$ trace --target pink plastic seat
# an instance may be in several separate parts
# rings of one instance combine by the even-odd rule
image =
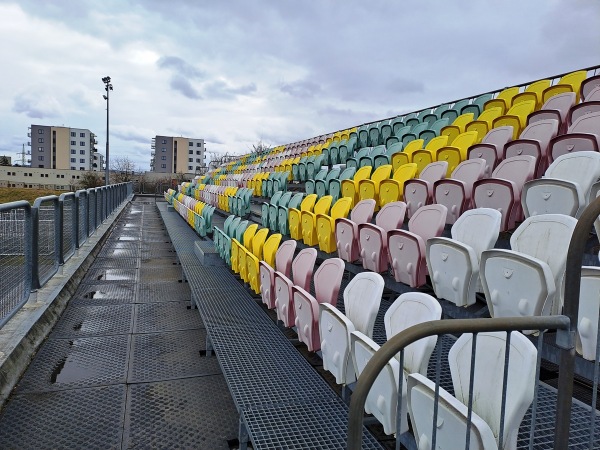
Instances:
[[[528,117],[527,124],[530,124],[540,120],[553,119],[558,120],[561,125],[559,131],[561,134],[567,131],[566,118],[569,110],[576,102],[576,94],[573,92],[566,92],[554,96],[547,100],[540,110],[531,113]]]
[[[542,176],[548,166],[548,148],[551,139],[557,136],[559,125],[559,121],[552,119],[546,119],[529,124],[524,130],[519,137],[520,138],[506,144],[504,151],[504,160],[514,156],[527,155],[535,156],[537,162],[534,178]]]
[[[359,225],[370,222],[374,213],[376,203],[374,199],[366,199],[357,203],[350,213],[350,219],[342,218],[337,219],[335,231],[338,256],[348,262],[353,262],[359,258],[359,234],[358,229]]]
[[[448,168],[448,161],[439,161],[428,164],[421,172],[418,179],[411,179],[406,181],[404,185],[404,200],[407,206],[407,215],[409,219],[420,207],[431,203],[433,198],[433,191],[434,183],[439,180],[445,178]]]
[[[451,178],[444,179],[437,181],[434,185],[434,202],[445,206],[448,210],[446,221],[447,224],[454,224],[464,211],[471,209],[473,206],[473,200],[472,195],[474,183],[484,177],[487,163],[484,159],[469,159],[459,164],[452,174]]]
[[[581,103],[572,107],[569,111],[567,118],[567,126],[569,126],[576,120],[583,115],[592,113],[596,112],[600,112],[600,100],[595,101],[589,101]],[[598,90],[600,97],[600,87]]]
[[[360,252],[363,268],[379,273],[388,270],[388,265],[387,250],[388,232],[395,229],[401,228],[405,220],[406,206],[404,202],[392,202],[385,205],[377,215],[375,224],[363,224],[359,226],[359,232]]]
[[[319,320],[319,304],[324,303],[335,306],[336,305],[345,266],[343,259],[337,258],[331,258],[324,261],[314,274],[315,295],[313,296],[306,290],[294,285],[292,291],[296,318],[295,323],[300,341],[306,344],[309,351],[319,351],[321,346],[318,322]]]
[[[395,229],[389,232],[388,247],[388,254],[389,260],[395,280],[406,284],[412,287],[418,287],[425,284],[427,272],[426,263],[426,241],[430,238],[440,236],[444,230],[446,219],[447,209],[444,205],[432,204],[420,208],[409,221],[408,230]]]
[[[264,261],[259,261],[260,281],[260,289],[262,301],[269,309],[275,308],[275,271],[278,271],[287,277],[290,277],[292,262],[297,243],[295,240],[289,240],[282,243],[277,250],[275,258],[275,269]]]
[[[533,178],[536,166],[536,159],[530,155],[522,155],[503,160],[494,171],[492,178],[479,180],[474,183],[473,194],[474,203],[476,207],[485,207],[499,210],[502,214],[501,231],[505,231],[515,228],[516,222],[523,219],[523,212],[521,204],[521,194],[524,184]]]
[[[505,145],[512,140],[513,132],[512,126],[502,126],[489,131],[483,139],[481,143],[476,144],[470,147],[468,151],[468,158],[471,159],[480,158],[486,160],[485,177],[490,177],[497,164],[503,159]]]
[[[555,159],[564,154],[579,151],[600,151],[600,112],[584,114],[572,123],[567,134],[557,136],[550,141],[550,159],[549,163],[552,163]]]
[[[581,100],[582,102],[595,101],[600,100],[600,75],[596,75],[591,77],[590,77],[583,81],[580,88]]]
[[[275,271],[275,304],[278,320],[282,321],[286,327],[292,327],[295,323],[295,312],[293,302],[293,298],[292,287],[295,285],[307,291],[310,289],[310,283],[317,254],[316,248],[307,248],[300,251],[292,263],[292,272],[293,282],[289,278],[279,271]]]

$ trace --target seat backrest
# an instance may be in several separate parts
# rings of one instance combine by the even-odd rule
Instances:
[[[563,86],[571,91],[576,93],[576,102],[579,102],[579,95],[580,87],[582,83],[587,77],[587,70],[580,70],[564,75],[557,84],[549,88],[544,94],[544,100],[548,100],[548,98],[554,93],[563,92],[565,91],[553,89],[554,87],[559,86]]]
[[[314,274],[313,278],[314,282],[316,300],[320,303],[328,303],[335,306],[340,288],[341,282],[345,267],[345,264],[343,260],[339,258],[328,258],[321,264]]]
[[[485,160],[480,158],[473,158],[475,159],[466,160],[460,163],[455,169],[452,174],[451,178],[462,181],[467,185],[472,186],[474,182],[482,178],[485,172],[486,164],[487,164]]]
[[[600,112],[594,112],[581,116],[574,121],[569,128],[569,133],[588,133],[593,134],[600,135],[600,116]]]
[[[309,292],[310,292],[310,279],[311,279],[317,255],[317,250],[313,248],[306,248],[300,251],[292,263],[292,279],[294,284]]]
[[[358,202],[352,210],[350,214],[351,221],[357,224],[368,223],[371,221],[374,211],[377,202],[373,199],[366,199]]]
[[[451,145],[451,146],[459,149],[463,158],[466,159],[466,156],[468,148],[478,142],[479,137],[477,131],[468,131],[460,134],[455,138]]]
[[[394,153],[399,152],[403,150],[403,143],[399,141],[392,144],[387,147],[387,152],[385,153],[389,156],[393,155]]]
[[[338,200],[331,208],[329,216],[334,220],[338,218],[344,218],[347,216],[352,204],[352,199],[348,197],[343,197]]]
[[[394,136],[395,136],[400,140],[402,140],[405,135],[409,133],[412,127],[410,126],[405,126],[403,125],[402,127],[394,128]]]
[[[317,200],[317,195],[315,194],[308,194],[302,201],[300,206],[300,210],[303,211],[312,211],[314,207]]]
[[[430,238],[439,236],[445,227],[447,212],[446,206],[440,204],[424,205],[415,212],[409,221],[408,226],[408,230],[420,236],[425,243]]]
[[[392,166],[391,164],[387,164],[379,167],[373,172],[371,176],[371,180],[376,184],[378,184],[383,180],[389,178],[392,170]]]
[[[414,151],[422,149],[424,144],[424,140],[422,139],[414,139],[405,145],[404,148],[403,152],[407,154],[412,154]]]
[[[356,168],[354,167],[350,167],[345,169],[340,173],[339,178],[339,180],[350,179],[352,179],[354,176],[356,172]]]
[[[493,95],[488,93],[489,94],[483,94],[474,99],[470,104],[466,105],[461,109],[460,113],[473,112],[476,118],[480,115],[484,108],[485,103],[493,97]]]
[[[510,240],[512,250],[532,256],[547,263],[555,277],[555,281],[562,279],[565,268],[568,249],[573,231],[577,223],[577,219],[569,216],[558,214],[547,214],[528,217],[515,231]],[[561,288],[556,285],[557,291]]]
[[[241,217],[235,217],[230,224],[229,229],[230,230],[226,231],[226,235],[230,237],[234,237],[237,228],[242,220]]]
[[[250,249],[250,246],[253,238],[257,231],[258,225],[259,224],[250,224],[245,230],[243,234],[243,244],[245,248]]]
[[[492,107],[487,109],[481,113],[477,119],[479,121],[485,122],[487,123],[489,127],[491,127],[493,120],[498,117],[502,114],[502,108],[500,107]]]
[[[539,141],[542,151],[547,147],[551,139],[557,135],[559,127],[559,124],[557,120],[549,119],[545,119],[530,124],[524,129],[518,139],[530,139]]]
[[[506,332],[482,332],[477,335],[473,389],[473,411],[489,425],[494,435],[498,440],[500,429],[506,344]],[[533,400],[535,383],[537,351],[529,339],[519,332],[511,333],[506,395],[503,441],[506,445],[512,436],[515,441],[520,422]],[[448,358],[456,398],[465,405],[469,405],[470,379],[473,334],[465,333],[454,344],[448,354]],[[511,444],[504,448],[513,448]]]
[[[331,195],[322,196],[314,206],[314,213],[317,214],[326,214],[328,213],[332,203],[333,198]]]
[[[408,292],[399,296],[386,311],[384,318],[384,322],[387,340],[391,339],[395,335],[413,326],[427,321],[440,320],[442,313],[442,309],[438,300],[427,294],[416,292]],[[426,375],[429,359],[435,347],[437,340],[437,335],[418,340],[404,348],[404,365],[403,369],[408,373],[413,373],[417,372]]]
[[[252,252],[257,258],[262,259],[263,248],[269,232],[269,228],[263,228],[258,230],[252,239]]]
[[[546,101],[542,107],[542,110],[555,110],[559,112],[561,117],[561,121],[564,122],[570,108],[575,104],[576,96],[575,92],[566,92],[553,96]]]
[[[448,145],[448,136],[444,135],[442,135],[431,139],[427,144],[425,148],[425,149],[430,151],[434,153],[439,149],[447,145]]]
[[[500,104],[497,100],[503,100],[506,109],[505,110],[509,108],[512,103],[513,97],[519,93],[519,87],[509,87],[498,93],[498,95],[493,99],[489,100],[485,103],[484,108],[486,110],[492,107],[499,106]]]
[[[355,172],[353,179],[356,183],[364,179],[368,179],[369,178],[371,174],[372,168],[371,166],[363,166]]]
[[[583,152],[568,153],[560,156],[547,168],[545,176],[549,178],[565,180],[577,182],[581,188],[584,194],[588,192],[594,182],[596,182],[600,174],[600,153],[591,151],[581,151]]]
[[[415,177],[417,172],[418,168],[416,163],[407,163],[409,164],[404,164],[398,167],[398,169],[394,172],[393,179],[403,184],[407,180]]]
[[[551,80],[543,79],[530,84],[521,94],[516,96],[513,99],[513,105],[521,101],[528,100],[534,95],[536,103],[536,109],[542,104],[543,96],[543,91],[551,85]],[[525,93],[528,93],[528,95],[521,95]]]
[[[370,151],[369,157],[373,158],[378,155],[385,154],[386,152],[386,146],[384,145],[379,145],[377,146],[372,148],[371,153]]]
[[[338,179],[341,172],[341,168],[337,167],[330,170],[325,179],[325,181],[326,183],[330,181],[332,179]]]
[[[387,232],[394,229],[400,229],[404,223],[406,212],[406,204],[400,201],[388,203],[382,207],[376,217],[376,225],[382,228]]]
[[[344,299],[345,315],[354,325],[356,330],[361,332],[371,338],[376,317],[379,310],[382,295],[385,283],[381,275],[374,272],[363,272],[356,275],[350,282],[345,289],[343,295]]]
[[[397,131],[404,127],[405,127],[403,120],[403,116],[398,116],[391,120],[390,124],[392,128],[392,132],[395,136],[397,133]]]
[[[303,199],[304,195],[303,193],[297,193],[293,195],[288,204],[288,208],[293,208],[297,209],[300,206]]]
[[[423,169],[419,175],[419,179],[432,183],[445,177],[448,167],[447,161],[437,161],[429,164]]]
[[[581,101],[583,102],[592,100],[589,95],[594,91],[597,95],[600,92],[596,90],[600,87],[600,75],[596,75],[588,78],[583,81],[580,88]]]
[[[481,141],[483,143],[490,144],[494,145],[501,150],[503,149],[504,145],[512,140],[513,134],[513,126],[502,126],[490,130]]]
[[[234,215],[229,215],[225,221],[223,225],[223,232],[228,236],[230,225],[232,223],[236,216]]]
[[[532,177],[535,170],[536,160],[533,156],[525,155],[521,155],[519,156],[514,156],[504,160],[497,166],[492,175],[493,178],[497,178],[509,180],[515,182],[521,188],[525,182]]]
[[[279,206],[287,207],[293,194],[292,192],[288,191],[281,196],[278,203],[276,204]]]
[[[514,105],[510,108],[506,114],[507,115],[518,116],[516,117],[522,118],[521,123],[526,123],[526,118],[529,114],[535,110],[535,100],[525,100]]]
[[[291,239],[282,243],[279,247],[276,253],[275,260],[275,270],[283,273],[286,277],[290,278],[291,267],[294,254],[297,244],[297,240]]]
[[[419,134],[423,131],[429,128],[429,123],[427,122],[422,122],[415,125],[414,126],[411,130],[411,134],[414,134],[418,139]]]
[[[489,208],[478,208],[465,211],[456,221],[452,227],[451,232],[452,239],[466,244],[472,248],[479,259],[483,251],[494,247],[499,235],[502,217],[502,215],[498,210]]]

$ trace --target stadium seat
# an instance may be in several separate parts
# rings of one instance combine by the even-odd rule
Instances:
[[[540,177],[549,165],[548,160],[549,142],[557,135],[559,127],[559,122],[553,119],[539,120],[529,125],[524,129],[519,138],[510,142],[505,145],[503,158],[506,159],[514,156],[527,155],[535,156],[537,162],[534,177]]]
[[[404,283],[412,287],[418,287],[425,284],[427,271],[426,264],[426,253],[425,243],[429,238],[440,236],[444,229],[446,220],[447,210],[445,206],[437,204],[424,206],[417,210],[408,223],[408,230],[396,229],[388,232],[388,255],[392,272],[396,281]]]
[[[338,178],[331,179],[328,186],[328,194],[333,197],[333,201],[337,201],[341,196],[341,184],[343,180],[350,179],[354,177],[356,172],[356,168],[352,167],[351,168],[347,168],[343,170],[340,174]]]
[[[320,250],[329,253],[336,251],[335,224],[338,219],[346,218],[351,208],[351,200],[345,197],[340,199],[331,207],[330,214],[316,214],[316,223],[317,237]]]
[[[579,151],[600,151],[600,112],[585,114],[575,120],[568,129],[568,133],[557,136],[550,141],[550,163],[561,155]]]
[[[287,191],[279,199],[278,204],[270,204],[269,207],[268,227],[273,231],[278,230],[278,212],[280,207],[287,208],[289,204],[292,197],[292,192]]]
[[[281,233],[275,233],[262,242],[255,236],[252,245],[252,252],[246,255],[247,273],[247,279],[251,289],[252,289],[255,294],[261,294],[260,277],[260,264],[261,260],[267,261],[267,263],[271,268],[274,263],[275,255],[282,238]],[[267,233],[265,233],[266,238]]]
[[[386,149],[385,145],[379,145],[372,148],[370,152],[366,155],[361,157],[359,161],[358,168],[362,167],[369,166],[373,167],[375,157],[386,154]]]
[[[443,147],[447,146],[448,140],[448,136],[437,136],[428,142],[424,149],[420,149],[412,152],[412,157],[410,162],[417,164],[417,173],[420,174],[423,169],[432,162],[436,161],[437,155],[437,151]]]
[[[527,118],[535,109],[536,104],[534,100],[526,100],[516,104],[509,109],[507,113],[493,120],[493,128],[504,126],[513,126],[513,139],[517,139],[527,124]]]
[[[392,169],[392,165],[386,164],[374,170],[370,178],[366,179],[360,180],[358,184],[358,200],[374,199],[377,206],[379,203],[379,196],[380,184],[384,179],[389,179]],[[352,194],[348,189],[344,193],[344,197],[348,197],[352,200],[351,196],[345,194]]]
[[[513,130],[511,126],[506,126],[491,129],[480,143],[472,145],[468,150],[468,159],[484,159],[486,162],[485,177],[490,177],[497,164],[503,159],[504,153],[504,146],[512,140]]]
[[[285,327],[292,327],[295,323],[295,312],[293,302],[292,287],[295,285],[302,288],[306,291],[310,291],[310,281],[312,277],[314,265],[316,260],[317,252],[315,248],[307,248],[300,251],[292,262],[292,279],[277,270],[274,276],[275,298],[275,305],[278,320],[282,321]]]
[[[339,257],[348,262],[353,262],[359,258],[359,235],[358,228],[361,224],[370,222],[374,213],[375,203],[373,199],[359,201],[350,213],[350,219],[341,218],[336,220],[335,225],[335,236],[337,252]]]
[[[228,263],[229,265],[235,273],[239,273],[238,267],[239,249],[243,240],[243,235],[249,223],[248,220],[241,220],[234,231],[230,241],[230,252],[225,256],[229,258]]]
[[[451,178],[440,179],[434,183],[434,202],[445,206],[448,210],[446,221],[447,224],[454,224],[459,217],[467,210],[473,208],[473,184],[485,176],[486,164],[486,160],[474,158],[461,162],[453,172]]]
[[[508,450],[516,450],[518,433],[522,421],[534,398],[536,382],[537,350],[528,338],[517,332],[511,332],[509,353],[506,357],[508,340],[506,332],[483,332],[478,334],[473,358],[473,334],[465,333],[457,340],[448,353],[448,358],[454,391],[454,397],[440,386],[436,432],[436,442],[444,448],[465,448],[467,432],[469,425],[469,399],[472,394],[470,449],[483,450],[501,448]],[[436,385],[421,374],[414,373],[408,376],[407,391],[409,413],[418,448],[430,448],[433,438],[432,413],[436,398]],[[474,379],[471,384],[470,375],[472,361],[474,361]],[[505,370],[508,370],[505,396],[503,395]],[[506,359],[509,366],[505,369]],[[503,429],[502,440],[499,436]]]
[[[567,126],[571,126],[572,122],[576,120],[583,115],[598,112],[600,112],[600,101],[587,101],[574,106],[571,108],[567,116]]]
[[[452,124],[445,127],[441,129],[440,135],[448,136],[448,144],[451,145],[456,137],[460,134],[464,132],[467,124],[473,121],[474,117],[473,113],[465,113],[467,114],[462,114],[455,119]]]
[[[452,238],[434,237],[429,239],[426,243],[426,255],[427,267],[436,297],[445,299],[459,306],[468,306],[476,303],[476,293],[482,291],[479,279],[479,266],[481,253],[494,247],[499,235],[501,215],[497,210],[486,208],[477,208],[463,213],[453,225],[451,231]]]
[[[278,271],[288,278],[290,278],[292,262],[297,243],[295,240],[290,239],[282,243],[277,250],[275,257],[275,265],[271,266],[267,261],[259,261],[260,281],[260,287],[262,302],[270,309],[275,308],[275,271]]]
[[[543,214],[562,214],[579,217],[588,203],[588,198],[591,187],[600,177],[600,152],[577,152],[563,155],[554,161],[547,170],[543,178],[531,180],[524,184],[522,199],[523,210],[526,217]]]
[[[416,124],[411,128],[410,132],[404,135],[401,141],[406,145],[412,140],[419,139],[419,135],[425,130],[429,129],[430,124],[427,122],[421,122]]]
[[[261,206],[261,225],[264,227],[269,227],[270,207],[272,206],[276,209],[279,204],[279,199],[282,197],[283,193],[282,191],[277,191],[272,195],[270,202],[263,202]]]
[[[319,320],[319,304],[329,304],[335,306],[337,301],[345,266],[344,261],[339,258],[329,258],[324,261],[315,272],[313,278],[315,292],[314,296],[302,288],[297,286],[293,286],[292,293],[294,299],[295,317],[296,315],[295,323],[299,340],[307,346],[308,350],[312,352],[320,350],[321,344],[318,322]]]
[[[395,202],[403,199],[404,182],[415,177],[417,173],[417,165],[414,163],[408,163],[400,166],[394,173],[393,178],[384,180],[380,183],[379,202],[379,207],[382,207],[391,202]]]
[[[277,211],[277,216],[278,230],[284,235],[289,235],[289,226],[288,215],[289,209],[295,209],[299,208],[304,197],[304,193],[295,193],[291,198],[289,202],[286,206],[278,206]]]
[[[517,221],[522,220],[521,192],[525,183],[533,178],[536,166],[536,161],[534,157],[529,155],[522,155],[503,160],[495,169],[491,178],[482,179],[477,181],[473,184],[473,198],[475,207],[487,207],[499,210],[502,214],[501,231],[506,231],[515,227]]]
[[[598,293],[600,290],[600,268],[583,266],[581,270],[581,278],[579,308],[576,345],[577,353],[581,354],[585,360],[596,361],[598,326],[598,320],[600,305]]]
[[[446,176],[448,164],[446,161],[431,162],[422,170],[417,178],[407,180],[404,185],[404,201],[407,207],[407,217],[410,219],[417,209],[427,204],[430,204],[433,198],[433,191],[434,183]]]
[[[318,181],[323,181],[326,177],[329,171],[328,168],[324,168],[326,169],[322,169],[312,178],[308,179],[305,183],[305,191],[307,195],[311,194],[316,193],[316,185]]]
[[[328,214],[332,204],[332,196],[324,196],[318,200],[314,206],[313,211],[305,210],[301,210],[301,220],[302,238],[305,245],[314,246],[318,244],[316,215],[321,215]]]
[[[458,116],[462,114],[462,110],[465,106],[469,104],[470,99],[464,99],[454,103],[454,104],[451,108],[446,111],[442,113],[441,118],[447,118],[451,124]]]
[[[324,179],[317,179],[315,182],[315,192],[319,198],[323,197],[323,196],[328,194],[329,184],[331,180],[339,178],[341,171],[340,167],[335,167],[329,170]]]
[[[587,77],[587,70],[581,70],[564,75],[558,82],[558,83],[545,89],[543,93],[543,101],[546,102],[550,98],[555,95],[567,92],[574,92],[576,95],[576,103],[579,103],[580,97],[580,86]]]
[[[387,146],[387,149],[385,154],[375,156],[374,161],[373,168],[374,170],[383,165],[391,164],[393,154],[398,152],[402,152],[403,148],[403,144],[401,142],[397,142]]]
[[[424,140],[424,144],[425,146],[434,138],[440,135],[441,129],[449,124],[449,120],[446,118],[441,118],[430,124],[429,128],[424,130],[420,132],[418,138]]]
[[[484,137],[492,128],[493,121],[497,118],[501,116],[502,109],[499,107],[493,107],[486,110],[476,119],[467,124],[464,131],[476,131],[480,138]]]
[[[405,219],[406,211],[406,204],[403,202],[393,202],[385,204],[375,218],[375,224],[365,223],[358,225],[360,255],[362,262],[363,268],[376,272],[385,272],[388,268],[388,254],[387,249],[388,239],[388,235],[391,231],[402,227]]]
[[[353,156],[351,157],[346,160],[346,167],[349,168],[354,168],[358,170],[360,168],[359,163],[360,160],[364,157],[368,156],[371,151],[372,151],[373,147],[364,147],[357,151],[357,153]]]
[[[300,205],[300,209],[292,208],[288,208],[288,226],[290,233],[291,238],[298,240],[302,239],[302,230],[301,211],[312,211],[316,202],[317,198],[317,194],[312,194],[305,197],[302,201]]]
[[[235,273],[239,274],[242,269],[240,263],[243,257],[243,248],[247,248],[251,243],[253,237],[256,233],[258,228],[258,224],[251,224],[246,226],[243,232],[241,240],[236,239],[232,240],[232,269]],[[244,272],[245,270],[245,259],[244,261]],[[241,222],[240,226],[243,224]]]
[[[555,214],[528,217],[516,230],[510,240],[511,250],[496,249],[484,251],[481,257],[480,275],[491,317],[499,317],[537,316],[560,313],[562,306],[562,289],[568,248],[577,220],[573,217]]]
[[[406,397],[406,377],[412,373],[426,374],[429,360],[437,342],[437,336],[431,336],[420,340],[404,348],[404,366],[400,369],[399,362],[396,358],[390,360],[376,380],[368,395],[365,406],[365,411],[375,416],[382,425],[386,434],[392,434],[396,432],[396,424],[398,400],[398,387],[399,376],[403,376],[403,391],[401,396],[403,416],[400,427],[400,434],[409,430],[407,421],[408,411]],[[442,309],[437,300],[427,294],[410,292],[400,295],[386,312],[384,319],[387,339],[415,325],[428,321],[441,320]],[[351,354],[357,377],[359,377],[367,364],[379,347],[374,341],[359,331],[353,331],[351,335]]]
[[[585,79],[581,84],[580,89],[580,96],[582,102],[593,101],[600,101],[600,75],[596,75]]]
[[[480,114],[484,111],[484,107],[486,102],[492,99],[493,95],[489,93],[483,94],[474,99],[472,102],[466,105],[460,110],[460,114],[473,113],[474,118],[478,118]]]
[[[502,114],[504,114],[508,111],[512,104],[512,100],[519,92],[519,87],[511,87],[507,88],[500,92],[498,94],[495,98],[488,100],[484,105],[484,110],[495,107],[500,107],[502,110]]]
[[[346,385],[356,381],[354,365],[351,358],[351,345],[350,336],[353,331],[360,331],[368,337],[372,337],[375,320],[380,307],[381,300],[385,283],[381,275],[371,272],[364,272],[356,275],[349,283],[343,293],[345,314],[341,313],[336,307],[326,303],[319,305],[319,326],[323,364],[323,368],[333,374],[337,384]]]
[[[239,248],[238,253],[238,270],[240,277],[244,283],[248,282],[247,262],[248,256],[253,248],[254,241],[258,241],[260,244],[258,250],[262,251],[262,246],[263,246],[269,231],[269,228],[263,228],[259,230],[252,230],[254,224],[248,227],[245,232],[243,241],[244,245]]]
[[[395,152],[391,157],[391,160],[394,172],[401,166],[412,162],[413,153],[418,150],[422,149],[424,145],[424,139],[417,139],[412,141],[406,145],[403,144],[403,148],[402,151]]]
[[[467,153],[469,148],[473,145],[479,142],[479,137],[477,131],[467,131],[460,134],[448,145],[437,150],[436,161],[444,161],[448,162],[447,175],[448,177],[456,167],[463,161],[467,159]]]
[[[574,92],[565,92],[567,93],[557,94],[546,101],[540,110],[535,111],[528,116],[527,125],[539,120],[552,119],[558,120],[561,125],[559,133],[563,134],[567,131],[566,118],[571,107],[575,104],[576,96]]]
[[[365,179],[369,179],[371,175],[372,167],[366,166],[357,170],[353,178],[351,179],[346,179],[341,181],[341,196],[351,198],[353,206],[359,199],[359,184],[361,180]]]

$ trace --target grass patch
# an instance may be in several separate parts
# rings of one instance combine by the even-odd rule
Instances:
[[[13,188],[0,188],[0,204],[5,203],[21,200],[25,200],[32,204],[36,198],[49,195],[59,195],[67,191],[60,191],[45,189],[35,189]]]

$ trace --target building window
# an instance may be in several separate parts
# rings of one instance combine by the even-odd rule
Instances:
[[[193,145],[193,142],[189,142],[189,147],[193,147],[194,143]]]
[[[85,170],[85,167],[80,167],[80,171],[81,171]],[[77,176],[77,179],[79,179],[79,176]]]
[[[44,147],[38,147],[38,152],[43,152],[44,151]]]
[[[38,161],[42,161],[44,160],[44,156],[43,155],[39,155],[38,157]]]
[[[82,132],[81,134],[80,132],[80,137],[85,138],[85,136],[86,136],[84,132]]]
[[[193,154],[193,150],[189,150],[189,154]]]
[[[85,146],[85,141],[80,141],[80,146]]]
[[[38,134],[44,134],[44,130],[40,128],[39,130],[38,128]]]
[[[161,168],[166,168],[166,164],[161,164]]]
[[[200,151],[196,151],[196,155],[201,155],[202,152]]]
[[[73,163],[77,162],[76,161],[76,158],[72,158],[69,160]]]
[[[80,150],[80,154],[81,154],[85,155],[86,151],[84,150]]]
[[[70,170],[76,170],[76,168],[74,167],[70,167]]]
[[[166,148],[162,148],[161,150],[162,152],[166,152]]]
[[[166,160],[166,156],[164,154],[162,157],[161,155],[161,160]]]
[[[41,164],[37,166],[40,168],[44,168],[44,164]]]
[[[193,158],[189,158],[188,160],[189,162],[193,162]]]
[[[76,150],[75,149],[71,149],[71,154],[76,154]]]
[[[199,158],[197,158],[196,161],[197,163],[201,163],[203,161]]]
[[[71,145],[76,145],[76,141],[72,140],[71,143]]]
[[[71,137],[76,137],[76,132],[72,132],[70,133]]]
[[[188,170],[193,170],[193,167],[192,166],[188,166]]]
[[[201,143],[197,143],[196,145],[197,147],[201,147],[203,145]]]
[[[162,141],[163,146],[165,144],[167,144],[167,142],[164,138]]]
[[[38,143],[42,143],[44,142],[44,138],[43,137],[39,137],[41,138],[38,138]]]
[[[81,158],[83,159],[80,159],[80,163],[83,164],[85,163],[85,159]]]

